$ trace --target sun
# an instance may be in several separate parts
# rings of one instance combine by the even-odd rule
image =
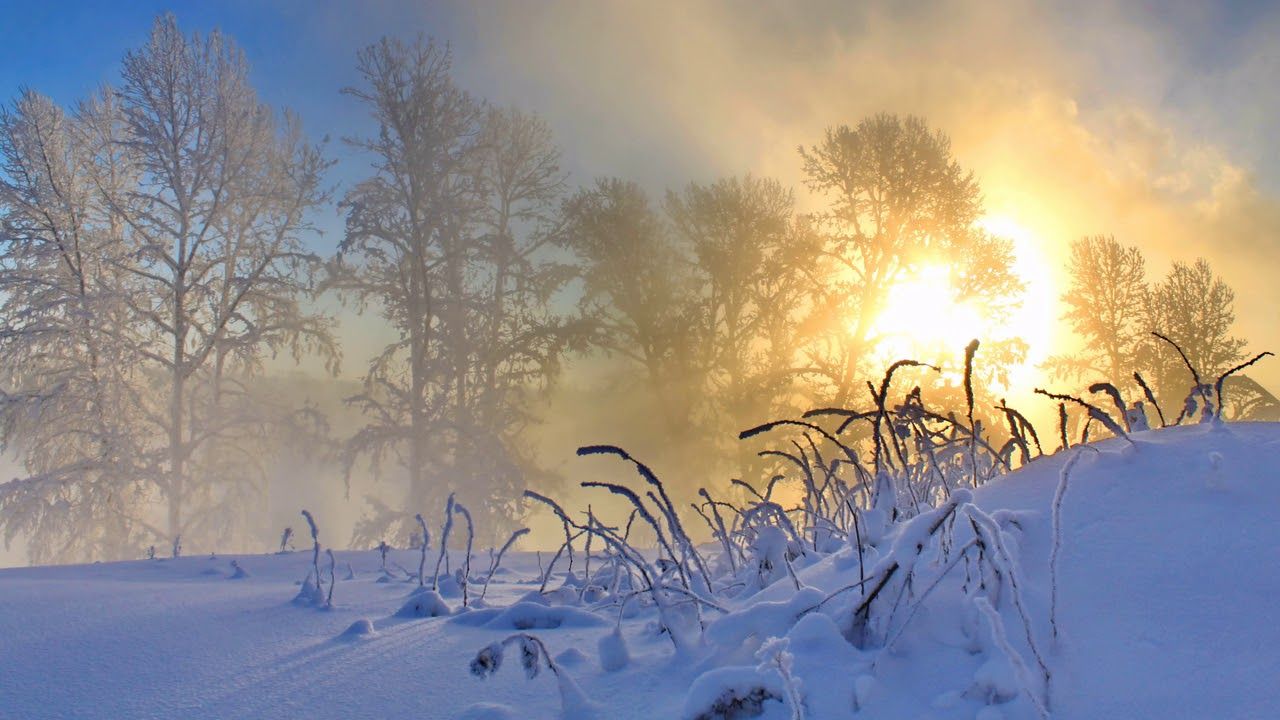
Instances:
[[[933,362],[964,347],[970,340],[989,335],[990,324],[978,308],[968,302],[956,302],[956,293],[950,279],[951,271],[945,264],[922,265],[897,281],[888,289],[883,308],[872,327],[873,336],[879,339],[879,349],[896,359],[909,357]]]
[[[1057,292],[1056,277],[1039,236],[1010,216],[986,216],[977,224],[983,231],[1012,241],[1014,253],[1014,271],[1026,286],[1014,310],[1001,319],[990,317],[976,304],[956,300],[957,293],[951,281],[951,268],[941,263],[919,265],[898,279],[888,290],[883,307],[871,328],[884,362],[907,358],[940,364],[947,379],[957,378],[964,347],[975,338],[985,343],[1018,338],[1027,344],[1025,359],[1009,369],[1008,389],[1019,390],[1035,385],[1040,375],[1039,367],[1050,354]]]

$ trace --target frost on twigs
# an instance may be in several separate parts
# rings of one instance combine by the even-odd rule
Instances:
[[[771,637],[763,643],[756,656],[760,663],[757,669],[762,672],[776,672],[781,679],[784,693],[791,710],[791,720],[805,720],[804,705],[801,693],[801,681],[793,675],[794,656],[788,650],[789,642],[786,638]]]
[[[556,679],[562,705],[562,717],[568,720],[591,720],[602,716],[602,708],[588,698],[564,669],[557,664],[541,640],[537,636],[522,633],[509,636],[500,642],[491,643],[480,650],[470,663],[470,672],[478,678],[485,679],[495,674],[503,664],[505,650],[514,645],[519,654],[519,662],[527,677],[531,680],[539,676],[544,666],[552,672]]]

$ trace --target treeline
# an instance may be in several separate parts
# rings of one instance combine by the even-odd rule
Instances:
[[[0,486],[0,521],[7,542],[23,536],[34,562],[138,557],[149,546],[211,550],[241,538],[281,447],[326,452],[349,473],[370,469],[390,490],[357,527],[355,544],[408,543],[415,513],[439,508],[452,491],[473,511],[482,532],[499,533],[519,515],[520,490],[554,481],[530,441],[530,429],[548,414],[545,399],[571,355],[607,357],[615,385],[647,393],[659,413],[650,419],[686,476],[751,476],[769,469],[733,440],[740,429],[812,406],[865,404],[868,379],[892,359],[876,354],[887,331],[876,324],[894,284],[925,263],[945,267],[954,297],[997,321],[1008,316],[1021,290],[1009,241],[984,232],[980,184],[952,158],[949,140],[917,118],[880,115],[833,129],[799,153],[808,190],[824,200],[821,212],[799,213],[792,188],[752,175],[687,186],[654,199],[635,183],[610,177],[573,189],[547,125],[522,110],[492,106],[454,83],[448,50],[431,42],[386,39],[358,53],[359,84],[342,92],[368,109],[373,132],[347,141],[369,161],[368,176],[335,198],[326,191],[326,148],[308,142],[297,117],[262,104],[250,85],[245,55],[222,34],[187,35],[169,15],[158,19],[146,45],[125,55],[119,81],[68,109],[26,89],[0,114],[0,436],[27,474]],[[1230,338],[1230,290],[1199,295],[1208,266],[1178,266],[1165,284],[1099,283],[1117,262],[1132,275],[1130,252],[1093,239],[1077,247],[1071,321],[1099,352],[1060,360],[1065,373],[1127,373],[1138,356],[1161,396],[1183,398],[1188,380],[1138,330],[1156,325],[1195,351],[1207,374],[1239,358],[1244,343]],[[316,355],[335,373],[341,354],[333,321],[314,301],[325,292],[380,318],[397,333],[383,349],[346,348],[347,359],[364,367],[361,391],[346,400],[364,419],[357,433],[335,439],[319,409],[273,391],[262,375],[271,357]],[[317,213],[336,204],[346,227],[335,257],[320,257],[311,245]],[[1023,355],[1019,340],[982,346],[988,382]],[[902,373],[945,405],[964,396],[940,375]],[[1212,313],[1184,315],[1208,302]]]
[[[1148,279],[1145,259],[1139,248],[1124,245],[1111,236],[1090,236],[1073,242],[1069,264],[1070,288],[1062,297],[1067,309],[1065,317],[1082,343],[1082,350],[1050,358],[1048,368],[1060,379],[1092,382],[1103,378],[1132,387],[1139,377],[1152,386],[1157,401],[1173,419],[1181,413],[1195,416],[1193,381],[1187,369],[1188,362],[1206,379],[1214,378],[1246,360],[1247,340],[1233,335],[1235,293],[1203,257],[1190,264],[1176,260],[1164,279],[1153,283]],[[1234,374],[1228,379],[1222,415],[1230,419],[1280,420],[1280,400],[1246,374]]]

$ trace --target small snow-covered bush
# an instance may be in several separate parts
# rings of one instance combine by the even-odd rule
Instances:
[[[502,641],[493,643],[480,650],[470,664],[471,673],[479,678],[484,679],[496,673],[502,665],[505,648],[514,645],[519,649],[521,665],[529,679],[537,678],[544,664],[556,678],[561,701],[563,717],[567,720],[589,720],[601,716],[601,707],[586,696],[578,685],[553,658],[542,641],[535,635],[520,633],[509,636]]]
[[[791,713],[791,720],[804,720],[805,715],[801,689],[801,681],[794,676],[793,671],[794,656],[788,651],[789,641],[785,638],[772,637],[765,641],[755,656],[761,661],[757,669],[762,672],[776,672],[782,681],[782,685]]]
[[[759,668],[734,666],[713,669],[699,676],[692,684],[686,696],[684,707],[680,716],[682,720],[737,720],[760,716],[764,711],[765,705],[772,702],[783,703],[786,692],[778,673],[762,672]]]

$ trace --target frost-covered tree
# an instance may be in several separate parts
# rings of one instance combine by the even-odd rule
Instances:
[[[694,451],[708,439],[705,386],[705,365],[699,357],[699,286],[688,254],[675,238],[670,227],[638,184],[610,177],[578,191],[564,203],[562,244],[575,255],[583,285],[579,309],[595,326],[594,342],[609,354],[624,360],[629,375],[636,378],[653,400],[664,439],[672,452]],[[704,450],[703,457],[684,457],[684,461],[709,461]]]
[[[28,475],[0,485],[0,520],[8,543],[18,534],[25,536],[32,562],[83,560],[132,554],[140,528],[135,506],[148,470],[139,431],[140,418],[133,394],[139,379],[124,301],[129,289],[120,265],[127,261],[119,217],[102,203],[97,188],[128,180],[129,169],[110,148],[120,127],[120,116],[110,94],[97,95],[70,118],[48,98],[27,90],[0,114],[0,362],[0,441],[17,455]]]
[[[364,455],[378,472],[389,457],[405,471],[408,488],[397,540],[411,532],[412,513],[434,507],[445,493],[440,481],[448,464],[450,391],[465,384],[465,368],[450,344],[465,332],[465,310],[459,297],[450,298],[445,284],[460,285],[469,254],[460,241],[467,227],[474,225],[481,206],[472,172],[478,161],[483,112],[481,105],[451,80],[449,52],[431,43],[406,44],[388,38],[359,52],[358,67],[364,85],[343,91],[366,105],[379,127],[375,137],[350,141],[373,158],[375,174],[357,185],[345,198],[346,232],[331,273],[331,286],[363,303],[376,302],[383,317],[400,335],[369,362],[362,393],[352,398],[370,420],[348,443],[348,467]],[[395,518],[376,518],[366,534],[377,533]]]
[[[218,534],[230,526],[229,512],[243,506],[257,476],[243,460],[254,456],[243,444],[259,435],[260,416],[240,380],[261,370],[264,359],[278,353],[317,352],[336,360],[329,318],[304,306],[319,259],[304,246],[308,211],[324,200],[319,181],[326,164],[316,148],[306,143],[296,119],[286,114],[282,119],[258,99],[248,80],[249,66],[233,42],[216,31],[207,36],[183,35],[172,16],[158,18],[146,45],[125,55],[118,101],[125,120],[123,145],[137,170],[137,183],[108,195],[110,206],[125,222],[133,253],[125,268],[133,277],[126,303],[143,339],[135,350],[152,382],[147,418],[162,441],[162,471],[152,479],[166,506],[164,530],[170,538]]]
[[[569,277],[546,253],[552,215],[564,180],[548,130],[538,119],[515,111],[489,109],[453,82],[449,52],[425,39],[412,44],[386,39],[361,51],[357,62],[363,85],[344,91],[364,103],[379,127],[375,136],[351,141],[373,158],[374,175],[356,186],[344,200],[348,226],[331,274],[331,285],[341,293],[376,306],[400,336],[370,362],[362,392],[351,400],[363,410],[369,422],[348,444],[348,464],[368,458],[378,470],[390,459],[408,482],[403,513],[383,510],[357,528],[357,540],[377,541],[394,524],[390,535],[402,541],[413,532],[413,512],[438,507],[451,490],[482,514],[482,532],[497,533],[517,511],[512,499],[536,470],[521,434],[530,421],[530,393],[554,379],[572,329],[550,309],[549,301]]]
[[[739,431],[798,410],[790,405],[803,393],[802,368],[796,367],[801,319],[817,274],[818,237],[795,217],[793,193],[774,180],[750,177],[724,179],[708,185],[690,184],[681,193],[668,192],[666,210],[678,240],[692,256],[693,265],[696,356],[707,385],[701,390],[709,399],[717,437],[732,443],[739,456],[738,473],[755,460],[753,448],[733,440]]]
[[[1195,382],[1175,348],[1151,334],[1157,331],[1177,343],[1206,383],[1243,359],[1246,341],[1232,335],[1234,292],[1203,258],[1191,265],[1176,261],[1162,282],[1148,284],[1144,257],[1138,248],[1123,245],[1110,236],[1093,236],[1073,242],[1070,264],[1071,288],[1062,298],[1068,309],[1064,316],[1081,341],[1081,349],[1073,354],[1051,358],[1050,365],[1058,375],[1088,383],[1106,380],[1139,393],[1130,383],[1134,371],[1141,373],[1170,417],[1175,417]],[[1244,374],[1227,379],[1228,417],[1268,418],[1277,414],[1277,401],[1266,389]]]
[[[1241,361],[1247,341],[1231,335],[1234,322],[1234,292],[1221,277],[1216,275],[1207,261],[1201,257],[1193,265],[1176,261],[1163,281],[1152,286],[1147,296],[1143,316],[1146,326],[1160,332],[1178,344],[1202,377],[1210,380]],[[1144,373],[1150,376],[1162,405],[1177,409],[1195,382],[1174,349],[1158,339],[1148,338],[1140,354]]]
[[[832,264],[828,279],[818,290],[812,322],[819,330],[811,357],[820,368],[836,402],[847,403],[865,396],[864,380],[876,369],[868,365],[879,339],[875,326],[892,286],[912,270],[926,264],[947,266],[957,300],[979,305],[984,315],[998,319],[1012,307],[1022,286],[1013,272],[1011,245],[982,231],[976,224],[983,214],[979,182],[952,157],[949,138],[940,131],[933,131],[918,117],[877,114],[852,127],[842,125],[828,130],[818,145],[800,149],[807,187],[830,201],[829,208],[815,216],[826,237],[826,256]],[[997,355],[990,343],[983,348],[988,368],[1017,355],[1018,349],[1010,345]]]
[[[0,489],[0,518],[8,536],[25,533],[34,560],[133,557],[147,535],[155,544],[192,547],[229,536],[261,486],[268,431],[293,414],[247,386],[271,355],[317,351],[336,363],[329,319],[305,306],[318,258],[304,246],[308,212],[325,199],[318,186],[325,163],[291,116],[280,118],[257,98],[248,80],[248,65],[232,41],[217,33],[184,36],[171,15],[157,20],[146,45],[125,55],[120,87],[101,91],[69,117],[45,98],[25,92],[0,119],[0,210],[3,214],[0,354],[5,360],[3,427],[5,445],[17,451],[30,474]]]
[[[1052,358],[1052,366],[1057,374],[1092,381],[1106,379],[1116,382],[1125,381],[1137,368],[1137,350],[1150,336],[1143,314],[1148,294],[1144,257],[1138,248],[1120,244],[1114,237],[1098,235],[1079,239],[1072,243],[1068,269],[1071,279],[1070,289],[1061,297],[1068,309],[1064,316],[1082,342],[1082,349],[1073,355]]]
[[[458,441],[465,444],[470,481],[479,484],[487,480],[492,494],[487,503],[477,506],[474,494],[463,492],[481,516],[490,516],[492,508],[505,508],[500,514],[514,515],[504,494],[525,487],[531,479],[548,479],[547,473],[536,464],[525,431],[537,421],[535,393],[548,388],[559,377],[564,352],[584,347],[589,331],[585,322],[554,309],[553,300],[573,277],[573,267],[557,257],[554,244],[559,220],[557,211],[564,188],[564,174],[559,165],[559,153],[545,124],[537,117],[512,109],[491,109],[486,116],[476,177],[482,197],[476,240],[479,260],[473,279],[479,312],[468,336],[470,388],[456,400],[461,416],[471,419],[472,429]]]

